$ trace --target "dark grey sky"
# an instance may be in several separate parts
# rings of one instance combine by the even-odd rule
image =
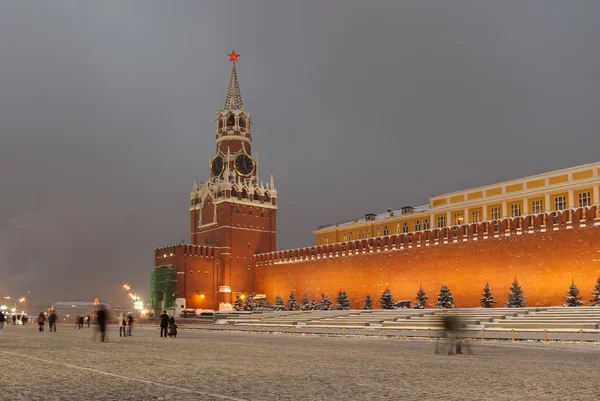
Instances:
[[[254,150],[259,149],[262,177],[274,173],[279,192],[278,241],[280,249],[313,244],[312,230],[317,226],[391,208],[426,203],[431,195],[596,161],[600,144],[600,30],[598,1],[348,1],[103,1],[1,2],[0,11],[0,287],[13,294],[31,290],[33,303],[98,296],[116,304],[127,302],[118,285],[127,280],[147,298],[154,247],[189,239],[188,199],[194,175],[204,180],[214,148],[214,121],[217,106],[224,101],[230,69],[226,56],[233,48],[241,54],[238,71],[244,104],[253,114]]]

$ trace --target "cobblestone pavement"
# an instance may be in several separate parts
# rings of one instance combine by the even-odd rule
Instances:
[[[424,340],[293,336],[289,335],[180,331],[178,339],[161,339],[156,328],[135,328],[133,337],[119,338],[117,328],[111,328],[109,342],[101,343],[92,339],[92,329],[78,330],[69,325],[58,326],[58,333],[40,332],[31,324],[26,327],[9,326],[0,331],[0,400],[120,400],[422,400],[426,399],[473,400],[517,400],[548,399],[591,400],[597,398],[600,345],[594,344],[473,342],[474,355],[433,354],[434,343]]]

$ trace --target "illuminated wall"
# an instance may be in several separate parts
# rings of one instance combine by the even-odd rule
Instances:
[[[273,299],[278,294],[284,297],[292,290],[299,299],[304,294],[318,299],[322,291],[334,299],[339,288],[345,289],[351,299],[353,308],[360,308],[366,294],[370,293],[376,304],[382,291],[389,286],[395,300],[414,299],[420,283],[429,297],[429,308],[434,305],[440,286],[444,284],[449,286],[459,307],[476,307],[487,280],[500,306],[504,303],[512,280],[516,276],[524,290],[529,306],[561,305],[572,278],[578,286],[587,305],[596,279],[600,276],[600,219],[594,206],[586,211],[581,210],[559,214],[553,213],[532,218],[505,220],[488,224],[471,225],[464,231],[454,232],[449,229],[431,231],[422,236],[402,235],[362,241],[342,246],[338,244],[257,255],[255,259],[254,276],[255,289]]]

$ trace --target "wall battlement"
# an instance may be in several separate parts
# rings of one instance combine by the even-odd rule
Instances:
[[[494,238],[538,233],[552,231],[576,229],[600,225],[600,210],[596,205],[588,208],[569,209],[559,212],[545,213],[505,219],[433,229],[403,234],[398,234],[339,243],[287,250],[254,255],[254,264],[258,266],[272,264],[289,264],[305,261],[382,252],[406,250],[433,246],[448,245],[472,241],[482,241]]]

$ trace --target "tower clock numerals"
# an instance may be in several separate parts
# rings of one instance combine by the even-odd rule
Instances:
[[[222,156],[218,155],[213,158],[211,165],[211,171],[212,175],[217,177],[221,176],[224,170],[224,160]]]
[[[245,154],[240,154],[242,155],[237,156],[234,163],[234,166],[237,174],[241,176],[247,176],[251,174],[254,170],[254,163],[253,159],[249,156]]]

